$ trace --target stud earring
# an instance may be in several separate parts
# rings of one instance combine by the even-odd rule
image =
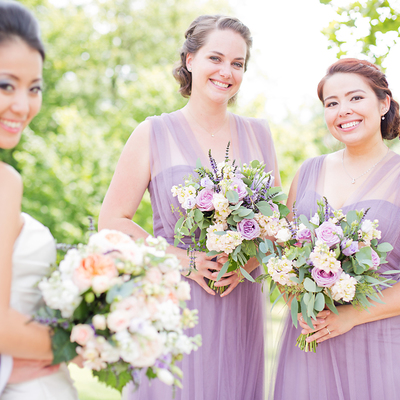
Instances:
[[[192,68],[191,67],[187,67],[187,70],[190,72],[192,72]]]

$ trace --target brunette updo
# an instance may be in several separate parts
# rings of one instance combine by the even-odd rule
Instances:
[[[44,46],[41,40],[39,26],[33,14],[20,4],[14,1],[4,1],[0,0],[0,45],[18,39],[22,40],[31,48],[39,52],[43,60],[45,59],[45,53]]]
[[[400,127],[399,104],[393,99],[391,91],[388,87],[388,83],[385,74],[375,65],[367,61],[351,58],[344,58],[336,62],[329,67],[327,73],[319,83],[317,88],[318,96],[323,104],[323,88],[327,80],[336,73],[353,73],[362,76],[374,92],[379,100],[385,100],[387,95],[390,97],[390,107],[388,111],[384,116],[384,120],[381,120],[381,130],[382,138],[385,139],[391,140],[399,136],[400,132]]]
[[[243,23],[236,18],[219,15],[202,15],[195,19],[191,24],[185,34],[185,40],[180,53],[180,61],[177,66],[173,71],[173,75],[180,85],[179,91],[183,97],[189,97],[192,89],[192,75],[188,70],[186,64],[186,58],[188,53],[195,55],[199,49],[205,44],[208,36],[213,30],[225,30],[229,29],[241,35],[245,42],[247,47],[244,68],[245,72],[247,68],[247,63],[250,57],[250,49],[252,45],[252,39],[250,31]]]

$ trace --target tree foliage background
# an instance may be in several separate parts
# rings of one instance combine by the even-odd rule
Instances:
[[[174,64],[178,59],[185,32],[191,21],[200,14],[211,13],[231,14],[228,3],[223,1],[186,0],[22,0],[23,4],[33,11],[39,20],[47,52],[44,68],[45,87],[42,110],[24,133],[23,139],[16,149],[0,152],[0,158],[14,166],[22,175],[24,182],[23,209],[49,227],[59,242],[74,243],[84,240],[88,225],[88,215],[97,219],[101,205],[123,146],[133,129],[148,116],[170,112],[182,107],[186,101],[177,92],[178,86],[171,73]],[[288,189],[295,172],[306,158],[335,150],[338,146],[326,131],[321,106],[316,104],[315,117],[305,124],[299,117],[301,110],[290,115],[285,122],[271,125],[284,189]],[[334,46],[338,46],[338,57],[342,54],[340,38],[335,36],[342,25],[352,27],[354,13],[363,13],[364,8],[343,10],[338,8],[338,16],[345,20],[333,22],[326,32]],[[244,105],[240,100],[231,110],[242,115],[265,118],[265,104],[267,93]],[[152,232],[151,208],[147,194],[133,218],[150,233]],[[388,3],[370,0],[367,4]],[[374,8],[374,15],[382,14]],[[375,26],[371,18],[371,27]]]

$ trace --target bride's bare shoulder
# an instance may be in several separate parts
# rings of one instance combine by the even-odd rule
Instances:
[[[1,189],[7,189],[13,192],[20,192],[22,195],[22,179],[19,173],[12,167],[4,162],[0,162],[0,185]]]

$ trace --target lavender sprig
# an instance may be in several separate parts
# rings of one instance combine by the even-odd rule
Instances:
[[[326,197],[323,197],[324,201],[325,219],[325,221],[328,221],[329,220],[330,208]]]

